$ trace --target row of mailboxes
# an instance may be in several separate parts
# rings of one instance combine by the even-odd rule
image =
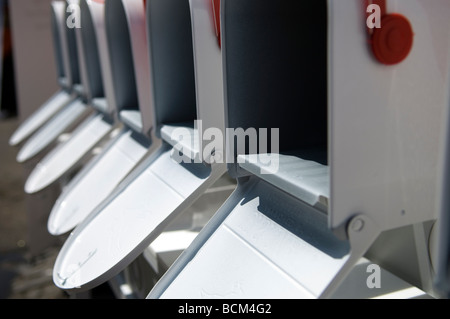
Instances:
[[[448,138],[450,43],[450,7],[445,0],[349,1],[193,0],[73,1],[55,1],[52,5],[57,70],[62,89],[21,126],[11,139],[11,145],[25,142],[20,153],[28,160],[44,149],[75,120],[84,118],[67,139],[44,155],[26,181],[25,191],[33,194],[64,180],[63,188],[49,215],[48,231],[55,236],[70,232],[54,264],[54,282],[59,288],[73,292],[88,290],[130,270],[150,250],[162,256],[171,244],[183,253],[170,257],[164,269],[134,276],[134,281],[148,282],[147,276],[157,276],[150,288],[146,287],[149,298],[202,298],[206,297],[291,298],[358,297],[392,292],[409,282],[413,294],[426,293],[437,298],[448,296]],[[379,262],[390,284],[375,292],[366,285],[366,273],[358,272],[358,264]],[[381,7],[381,28],[372,29],[366,23],[368,5]],[[80,8],[80,29],[66,27],[70,7]],[[94,157],[91,149],[100,146],[102,150]]]

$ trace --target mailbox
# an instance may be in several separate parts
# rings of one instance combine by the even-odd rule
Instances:
[[[355,298],[371,295],[366,284],[367,273],[355,277],[362,259],[381,236],[403,237],[405,226],[413,232],[413,240],[404,241],[403,250],[413,249],[414,254],[407,259],[407,271],[414,267],[421,270],[414,274],[419,283],[415,293],[433,295],[426,225],[436,219],[439,175],[444,172],[437,165],[442,149],[444,127],[442,119],[449,104],[449,23],[450,5],[444,1],[383,1],[380,30],[368,29],[366,7],[359,1],[317,1],[223,0],[221,4],[221,39],[223,54],[226,121],[227,128],[253,128],[258,141],[256,147],[247,140],[228,140],[228,154],[234,162],[228,164],[228,172],[239,180],[237,189],[153,289],[148,298],[320,298],[339,297],[340,289],[352,278],[347,295]],[[396,268],[393,290],[408,287],[405,268]],[[387,267],[391,261],[382,260],[383,250],[378,249],[370,255]],[[268,130],[280,143],[261,144],[268,136]],[[376,294],[389,293],[381,288]]]
[[[95,210],[77,226],[60,251],[54,267],[54,281],[57,286],[68,291],[79,291],[92,288],[110,279],[133,261],[162,233],[180,218],[184,220],[177,229],[191,230],[195,224],[194,218],[184,218],[190,206],[194,203],[216,182],[224,175],[227,166],[218,159],[225,156],[221,142],[213,149],[204,148],[202,136],[210,127],[224,132],[224,119],[221,54],[214,29],[214,24],[209,2],[180,0],[149,0],[147,4],[147,20],[149,44],[150,78],[150,89],[153,94],[156,133],[163,141],[161,147],[138,165]],[[106,1],[106,16],[118,5],[115,1]]]
[[[69,139],[55,148],[38,163],[28,178],[25,184],[25,191],[28,193],[34,193],[41,190],[55,182],[67,177],[68,179],[78,171],[83,164],[87,162],[92,155],[91,150],[98,145],[106,142],[113,130],[118,124],[114,117],[114,113],[106,107],[103,85],[101,75],[98,51],[93,26],[88,24],[91,20],[87,19],[79,28],[75,29],[76,35],[76,54],[78,52],[80,77],[84,85],[80,89],[86,98],[88,106],[92,107],[94,112],[74,130]],[[79,7],[79,1],[71,1],[66,2],[66,16],[70,13],[71,6],[75,6],[77,11]]]
[[[65,2],[56,1],[52,3],[52,21],[54,30],[55,38],[59,36],[60,41],[55,41],[56,49],[60,43],[61,45],[60,55],[57,48],[57,61],[58,69],[64,68],[64,77],[62,77],[61,70],[59,80],[64,87],[77,96],[68,103],[64,102],[64,106],[57,112],[48,112],[44,118],[49,120],[37,130],[23,145],[17,155],[17,161],[23,163],[39,155],[43,154],[45,150],[51,149],[57,139],[62,133],[71,132],[82,120],[88,116],[90,112],[85,102],[84,88],[81,82],[77,49],[75,41],[75,31],[67,27],[65,20]],[[45,119],[39,115],[40,121]],[[62,97],[58,94],[57,101]],[[30,127],[35,125],[31,122]],[[41,111],[37,112],[42,115]],[[53,103],[49,103],[54,107]],[[54,114],[52,117],[50,113]]]
[[[80,4],[82,25],[81,29],[86,41],[90,40],[93,48],[97,47],[105,97],[93,96],[93,106],[113,116],[122,123],[123,128],[114,139],[107,143],[103,151],[96,157],[86,164],[84,168],[69,182],[56,202],[50,214],[48,225],[49,232],[57,236],[71,230],[87,217],[134,167],[147,154],[151,154],[160,144],[159,139],[155,137],[152,128],[153,122],[151,94],[149,87],[149,72],[147,54],[144,5],[142,1],[115,2],[105,17],[105,3],[82,0]],[[133,53],[144,49],[144,53]],[[135,38],[132,44],[130,34]],[[141,79],[139,87],[136,79]]]
[[[28,118],[20,125],[10,138],[9,143],[12,146],[16,146],[24,142],[28,138],[37,130],[48,121],[69,102],[73,101],[74,97],[67,82],[67,75],[63,65],[62,44],[61,34],[63,19],[63,2],[53,2],[51,12],[52,16],[51,21],[53,45],[54,49],[56,64],[57,78],[60,89],[52,96]]]

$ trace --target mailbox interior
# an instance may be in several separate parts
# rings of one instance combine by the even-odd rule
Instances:
[[[147,6],[148,35],[150,43],[150,59],[153,82],[157,133],[161,137],[161,128],[166,125],[193,127],[196,116],[196,99],[194,65],[192,38],[192,32],[189,2],[181,0],[158,0],[156,1],[148,1]]]
[[[52,9],[50,13],[51,15],[51,23],[53,44],[55,57],[57,76],[58,81],[60,85],[64,87],[67,86],[67,75],[65,72],[63,58],[61,36],[60,31],[61,33],[60,21],[64,17],[58,17],[58,8],[62,10],[61,6],[54,2],[52,5]]]
[[[139,105],[135,70],[134,66],[129,27],[126,12],[122,1],[110,1],[105,8],[105,22],[109,48],[115,98],[120,118],[124,123],[136,132],[142,132],[143,126],[142,117],[140,107],[146,107]]]
[[[60,31],[62,22],[64,18],[64,4],[59,2],[52,2],[50,12],[52,36],[56,67],[56,75],[58,83],[61,89],[48,99],[41,107],[22,123],[10,138],[9,143],[11,145],[16,146],[23,142],[47,122],[53,116],[59,111],[68,103],[73,99],[69,91],[69,85],[65,71],[63,62],[62,43]]]
[[[69,75],[72,88],[75,93],[79,95],[84,97],[85,91],[84,84],[81,79],[80,64],[80,60],[78,48],[76,40],[75,28],[72,28],[67,25],[67,23],[63,23],[63,35],[66,45],[63,49],[67,50],[66,57],[67,55],[67,69],[66,73]],[[64,21],[66,22],[70,15],[70,11],[66,10],[65,15]],[[69,4],[69,2],[66,3]]]
[[[81,26],[80,30],[82,44],[86,66],[86,70],[88,90],[88,98],[92,106],[102,113],[106,113],[108,110],[103,84],[99,53],[96,34],[93,19],[85,1],[80,1],[80,14]]]
[[[272,1],[260,1],[257,6],[251,1],[226,1],[222,9],[227,13],[222,17],[223,29],[223,39],[226,119],[228,128],[236,130],[240,128],[244,130],[255,129],[258,135],[257,148],[250,146],[251,138],[245,139],[245,148],[238,148],[244,141],[228,135],[228,155],[232,163],[228,163],[228,171],[232,176],[239,177],[251,174],[255,174],[310,204],[322,206],[322,210],[327,211],[329,189],[328,156],[327,44],[327,1],[314,1],[276,4]],[[272,152],[279,153],[275,172],[265,174],[259,155]],[[279,129],[279,139],[272,140],[273,128]],[[265,142],[260,129],[267,129],[268,135]],[[298,19],[299,12],[310,12]],[[274,143],[278,143],[278,147],[272,150]]]

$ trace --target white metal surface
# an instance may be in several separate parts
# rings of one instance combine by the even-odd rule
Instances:
[[[201,196],[197,201],[167,227],[165,231],[158,236],[144,251],[141,255],[128,266],[124,270],[126,281],[139,298],[145,298],[158,280],[171,266],[178,257],[191,243],[197,235],[199,230],[208,222],[211,217],[229,196],[235,188],[236,184],[234,180],[224,175],[205,192]]]
[[[441,173],[437,165],[442,133],[442,119],[445,108],[449,106],[450,30],[450,2],[443,0],[430,1],[422,0],[404,0],[388,1],[388,12],[395,12],[403,15],[409,19],[414,32],[414,43],[409,56],[400,64],[389,66],[378,63],[366,45],[367,31],[363,24],[364,10],[361,1],[353,0],[329,1],[329,62],[330,166],[331,190],[330,225],[334,228],[341,226],[355,213],[362,213],[368,216],[383,229],[392,229],[400,226],[436,219],[437,178]]]
[[[137,132],[142,132],[143,128],[142,123],[143,123],[142,119],[142,115],[140,111],[134,110],[124,110],[119,113],[120,120],[131,128]]]
[[[143,157],[148,151],[148,145],[142,144],[133,137],[132,131],[126,130],[120,134],[107,145],[102,153],[92,160],[67,184],[53,207],[48,220],[48,229],[51,234],[56,235],[60,235],[66,233],[74,228],[86,218],[114,189],[119,183]]]
[[[312,209],[310,205],[304,203],[262,180],[253,177],[251,181],[242,184],[223,206],[187,249],[181,255],[146,298],[181,299],[305,299],[321,297],[340,270],[349,259],[349,242],[338,240],[328,228],[326,215]],[[355,265],[350,273],[335,292],[329,297],[349,299],[374,298],[388,299],[429,298],[426,293],[380,267],[379,277],[382,284],[379,289],[371,289],[367,283],[371,273],[369,266],[378,266],[369,260],[362,258]]]
[[[198,136],[202,137],[208,128],[217,128],[225,132],[224,89],[222,63],[222,54],[221,49],[218,44],[214,26],[214,20],[211,1],[199,0],[189,0],[193,36],[194,66],[196,86],[197,112],[197,118],[203,121]],[[222,155],[223,159],[225,158],[225,150],[216,144],[215,154]],[[203,151],[202,141],[199,141],[200,149]],[[225,145],[225,133],[224,140],[219,145]],[[209,154],[202,154],[206,157]],[[203,159],[208,161],[208,158]]]
[[[55,148],[44,157],[36,166],[27,179],[25,186],[25,191],[30,194],[38,192],[63,176],[79,163],[93,147],[95,147],[112,129],[111,123],[107,122],[101,114],[92,115],[76,128],[69,139]]]
[[[147,136],[142,136],[142,117],[141,112],[135,110],[121,111],[120,119],[125,122],[130,129],[125,129],[113,140],[109,144],[101,154],[86,165],[66,187],[52,209],[48,223],[49,232],[55,235],[66,233],[83,221],[112,191],[147,153],[152,153],[158,146],[160,142],[156,139],[150,141]],[[94,26],[100,58],[102,74],[106,99],[94,99],[93,103],[100,103],[107,112],[117,112],[117,102],[113,90],[112,67],[109,63],[111,54],[107,39],[105,20],[105,8],[104,4],[82,0],[81,4],[82,16],[86,19],[92,19],[92,25]],[[135,13],[141,17],[143,12]],[[120,84],[121,78],[115,80]],[[144,105],[146,109],[151,105]],[[145,73],[145,69],[140,71]]]
[[[111,276],[121,270],[142,252],[162,231],[164,227],[200,195],[200,191],[211,184],[210,172],[203,164],[194,164],[184,167],[172,160],[170,156],[171,148],[166,148],[152,158],[146,169],[135,178],[132,182],[127,184],[114,196],[113,200],[104,202],[76,228],[59,253],[54,269],[54,280],[56,285],[63,289],[89,289],[107,280]]]
[[[109,106],[106,98],[93,98],[91,102],[92,106],[96,109],[103,113],[109,113]]]
[[[239,155],[238,160],[243,162],[239,165],[249,172],[265,180],[295,197],[319,209],[325,213],[328,213],[329,193],[329,167],[313,161],[307,161],[297,157],[281,154],[254,154],[252,155]],[[259,158],[261,156],[269,156],[273,162],[269,163],[277,167],[276,173],[273,172]]]
[[[254,178],[235,192],[216,214],[214,218],[201,232],[197,241],[187,250],[184,259],[180,259],[180,269],[175,268],[161,284],[149,297],[160,298],[312,298],[320,296],[348,258],[349,247],[347,241],[340,241],[328,230],[326,216],[263,181]]]
[[[197,162],[201,161],[201,154],[199,134],[198,129],[193,127],[193,123],[179,123],[181,124],[165,125],[161,126],[161,135],[162,139],[166,141],[180,152],[189,159]]]
[[[173,148],[165,142],[162,147],[137,167],[74,231],[63,246],[54,267],[54,281],[58,287],[68,290],[82,290],[91,288],[106,281],[125,267],[144,251],[153,240],[157,238],[172,221],[183,213],[215,182],[225,173],[225,163],[209,166],[202,163],[179,163],[172,158]],[[203,86],[198,84],[208,79],[208,75],[215,79],[215,92],[221,89],[221,56],[214,33],[206,39],[196,39],[206,25],[196,24],[197,18],[202,16],[201,11],[209,7],[209,1],[202,1],[200,7],[192,6],[198,10],[197,14],[192,14],[193,37],[195,45],[196,67],[202,63],[201,55],[205,53],[204,48],[214,45],[216,66],[209,68],[200,68],[195,75],[197,94],[212,94],[208,91],[203,91]],[[197,108],[210,115],[205,120],[205,127],[212,127],[216,122],[219,129],[224,127],[223,101],[216,96],[210,96],[214,100],[211,104],[201,103],[199,98]],[[209,11],[204,11],[208,18],[204,21],[213,21]],[[170,16],[172,11],[168,10],[164,12]],[[163,7],[167,3],[159,1]],[[184,8],[189,9],[186,1]],[[207,30],[211,30],[210,23]]]
[[[333,295],[332,298],[337,299],[393,299],[432,299],[432,297],[420,289],[396,276],[382,267],[379,268],[379,276],[381,284],[378,288],[371,288],[367,285],[367,281],[371,282],[369,276],[373,274],[373,270],[377,265],[365,258],[361,258],[353,270],[339,288]]]
[[[63,90],[60,90],[51,97],[35,112],[22,123],[16,130],[10,138],[9,143],[11,146],[15,146],[19,144],[23,141],[30,136],[43,125],[53,116],[66,105],[74,99],[72,95],[67,92]]]
[[[20,164],[32,158],[47,147],[58,138],[58,136],[66,131],[70,127],[74,125],[88,110],[87,105],[78,98],[71,102],[53,117],[42,127],[30,137],[19,151],[16,159]]]

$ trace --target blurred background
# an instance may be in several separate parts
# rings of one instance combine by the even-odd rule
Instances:
[[[56,74],[50,28],[50,0],[0,0],[0,50],[2,54],[0,66],[0,221],[0,299],[31,298],[68,298],[65,294],[53,285],[51,270],[62,240],[58,238],[52,238],[44,232],[46,216],[33,213],[33,199],[28,198],[23,190],[27,169],[16,162],[16,156],[19,149],[8,145],[8,140],[20,123],[32,113],[57,90]],[[31,223],[41,227],[29,227]]]

